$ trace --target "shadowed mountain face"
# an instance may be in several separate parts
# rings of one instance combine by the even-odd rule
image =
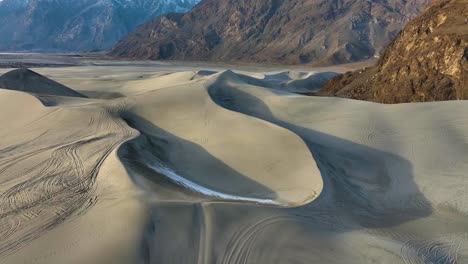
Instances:
[[[187,14],[171,14],[159,17],[141,26],[117,44],[110,53],[114,56],[147,59],[171,59],[233,61],[292,64],[301,63],[330,64],[343,63],[362,60],[379,55],[382,50],[410,19],[419,12],[430,0],[375,0],[371,1],[353,0],[307,0],[303,1],[253,0],[204,0]]]
[[[328,96],[335,96],[386,103],[396,103],[453,100],[468,99],[468,47],[468,0],[436,0],[425,10],[423,14],[409,23],[406,27],[396,38],[388,48],[377,66],[354,72],[347,73],[336,77],[328,81],[320,94]]]
[[[199,1],[196,0],[71,0],[2,0],[0,4],[0,33],[2,37],[0,41],[0,50],[9,51],[29,51],[33,50],[56,51],[85,51],[109,48],[128,33],[142,23],[159,15],[171,12],[183,12],[189,9]]]

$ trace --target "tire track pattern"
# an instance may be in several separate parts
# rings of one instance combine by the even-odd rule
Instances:
[[[443,237],[439,239],[423,240],[408,240],[403,246],[401,250],[401,254],[405,264],[416,264],[429,263],[433,264],[444,263],[450,264],[463,263],[459,260],[460,256],[459,253],[460,249],[466,241],[466,234],[462,234],[454,237],[453,236]]]
[[[82,109],[70,109],[64,108],[42,117],[40,123],[46,122],[50,130],[46,130],[38,122],[34,122],[24,128],[29,137],[32,130],[38,135],[17,145],[0,146],[0,257],[11,254],[42,234],[55,227],[71,217],[82,213],[97,203],[99,197],[95,194],[96,188],[96,179],[102,164],[109,154],[119,145],[132,137],[133,133],[123,120],[118,117],[118,113],[125,106],[121,104],[111,107],[103,107],[95,106]],[[5,140],[5,142],[16,142],[13,140]],[[16,138],[21,131],[17,131]]]
[[[238,231],[233,234],[226,248],[226,251],[223,255],[220,263],[225,264],[243,264],[252,263],[251,256],[252,251],[255,251],[255,245],[262,241],[257,238],[268,229],[273,230],[284,227],[283,225],[302,225],[307,226],[311,223],[315,223],[317,228],[325,230],[334,230],[336,231],[345,228],[345,224],[331,212],[325,210],[323,211],[316,211],[306,214],[301,214],[297,212],[290,214],[286,214],[274,215],[254,222],[246,226],[242,226]],[[263,262],[265,263],[272,263],[270,258],[270,260]]]

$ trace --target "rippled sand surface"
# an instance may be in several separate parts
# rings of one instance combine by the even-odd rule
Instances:
[[[46,68],[34,70],[44,76],[23,69],[0,76],[0,220],[0,263],[208,263],[232,264],[315,263],[468,263],[468,102],[460,101],[416,104],[386,105],[335,98],[309,97],[296,94],[315,90],[332,72],[222,70],[218,69],[111,66],[82,66],[63,68]]]

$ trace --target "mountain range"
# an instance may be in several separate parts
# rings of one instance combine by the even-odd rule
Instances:
[[[162,14],[173,12],[185,12],[194,6],[199,0],[2,0],[0,4],[0,51],[85,51],[107,49],[111,47],[120,39],[144,22]]]
[[[349,72],[331,79],[324,86],[320,94],[326,96],[334,96],[385,103],[401,103],[451,100],[468,100],[468,0],[434,0],[422,14],[407,25],[389,46],[376,66],[353,72]]]
[[[409,21],[425,7],[430,0],[303,0],[299,1],[285,0],[203,0],[186,14],[169,14],[158,17],[142,25],[119,42],[110,52],[111,56],[141,59],[208,60],[212,61],[247,62],[290,64],[308,63],[315,64],[334,64],[358,61],[380,56],[385,47]]]

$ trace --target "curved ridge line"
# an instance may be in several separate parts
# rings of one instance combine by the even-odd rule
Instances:
[[[311,156],[310,158],[314,161],[319,176],[322,182],[322,184],[319,191],[312,195],[312,200],[309,200],[309,203],[315,200],[322,194],[324,186],[323,187],[324,181],[321,172],[313,155],[309,148],[307,146],[307,142],[300,136],[295,132],[291,130],[277,124],[264,119],[237,111],[232,110],[227,108],[223,106],[215,100],[210,92],[216,82],[220,78],[227,75],[227,77],[232,78],[230,75],[236,75],[236,78],[238,78],[236,73],[231,70],[225,70],[213,75],[208,79],[209,83],[205,83],[204,86],[206,94],[213,104],[223,110],[238,114],[272,126],[278,129],[286,131],[292,134],[302,142],[309,152]],[[269,89],[259,86],[251,85],[256,88],[269,90]],[[241,80],[240,80],[243,84],[250,85]]]
[[[179,175],[173,170],[162,164],[153,165],[147,164],[151,169],[158,173],[163,175],[176,184],[197,193],[210,197],[219,198],[227,201],[231,201],[248,202],[258,204],[274,206],[286,206],[279,202],[269,199],[250,198],[241,196],[232,195],[216,191],[205,187],[189,180]],[[136,132],[134,137],[130,137],[119,145],[115,150],[117,154],[117,158],[121,165],[126,169],[127,167],[118,153],[121,147],[133,140],[136,140],[143,135],[137,128],[130,126],[124,117],[120,115],[120,119],[124,121],[130,129]],[[127,172],[127,173],[130,178],[132,178],[131,174]]]

